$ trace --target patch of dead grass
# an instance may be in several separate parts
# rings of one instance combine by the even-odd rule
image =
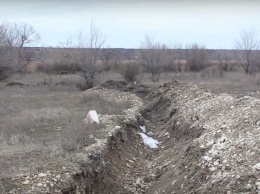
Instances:
[[[30,85],[23,87],[16,86],[12,87],[8,87],[2,84],[0,90],[0,177],[1,184],[1,178],[13,176],[24,172],[29,173],[35,171],[39,171],[45,168],[45,166],[51,164],[55,165],[59,159],[66,160],[71,154],[79,152],[82,147],[94,144],[103,134],[101,129],[105,126],[99,125],[93,125],[87,126],[81,122],[85,117],[89,110],[93,109],[97,110],[98,114],[122,114],[122,110],[127,108],[131,105],[115,101],[115,99],[107,98],[102,94],[78,91],[73,84],[69,85],[58,85],[51,83],[51,85],[40,85],[34,84],[39,82],[43,79],[32,74],[30,79],[29,75],[19,81]]]

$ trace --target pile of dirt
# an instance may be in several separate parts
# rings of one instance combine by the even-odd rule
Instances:
[[[158,125],[154,135],[161,137],[161,142],[160,153],[150,164],[160,176],[152,185],[146,193],[260,193],[260,142],[259,138],[260,120],[260,100],[255,98],[245,96],[241,98],[235,98],[227,94],[221,94],[217,95],[191,84],[183,84],[176,82],[170,82],[154,90],[146,97],[146,101],[152,101],[144,112],[147,119]]]
[[[124,92],[129,92],[134,93],[139,96],[141,97],[145,97],[150,91],[150,90],[147,86],[141,85],[137,83],[121,81],[117,81],[111,80],[106,82],[100,85],[102,86],[102,87],[110,89],[115,89]]]
[[[28,86],[24,84],[19,82],[11,82],[5,85],[8,86]]]

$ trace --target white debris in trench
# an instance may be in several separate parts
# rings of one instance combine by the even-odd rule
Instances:
[[[143,133],[139,133],[141,136],[143,140],[144,144],[148,145],[150,148],[158,148],[158,144],[161,142],[159,142],[151,137],[150,137]]]
[[[146,131],[146,127],[144,126],[139,126],[140,128],[143,132],[144,134]]]

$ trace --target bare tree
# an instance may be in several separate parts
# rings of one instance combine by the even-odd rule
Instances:
[[[161,70],[162,67],[164,63],[164,54],[166,53],[166,49],[167,49],[166,45],[159,42],[155,42],[151,36],[147,35],[146,35],[144,40],[141,44],[141,48],[140,52],[141,56],[141,59],[146,69],[150,72],[152,76],[151,77],[152,81],[156,82],[159,81]]]
[[[40,40],[40,36],[39,35],[35,30],[32,25],[25,23],[20,24],[7,22],[2,24],[5,28],[5,39],[4,43],[6,46],[10,46],[17,47],[21,48],[27,45],[32,45],[36,43]]]
[[[32,45],[39,42],[40,38],[39,34],[36,32],[32,25],[26,24],[28,23],[24,23],[19,25],[15,24],[15,29],[17,36],[16,41],[16,45],[21,48],[25,46],[26,45]]]
[[[16,50],[17,51],[13,46],[8,46],[6,43],[7,38],[9,33],[8,28],[8,27],[5,23],[1,23],[0,26],[0,80],[2,80],[11,75],[11,74],[14,70],[14,67],[17,66],[18,60],[17,61],[18,57]]]
[[[195,43],[190,46],[187,47],[186,51],[186,55],[187,65],[189,66],[190,70],[194,72],[198,72],[205,68],[207,64],[207,55],[205,46]]]
[[[112,49],[108,47],[109,48],[102,49],[101,56],[102,62],[104,66],[104,70],[107,71],[111,70],[113,65],[115,64],[117,59],[116,58],[115,52],[112,50],[114,49]]]
[[[83,77],[85,80],[85,85],[86,83],[85,90],[94,86],[94,77],[97,72],[98,72],[97,61],[100,54],[101,49],[104,44],[106,39],[99,29],[97,28],[93,22],[91,22],[90,28],[89,30],[89,34],[85,35],[81,32],[79,34],[76,40],[76,42],[74,39],[70,39],[66,42],[67,44],[68,51],[70,51],[69,58],[73,63],[80,67],[80,70],[78,71],[79,75]]]
[[[233,56],[231,56],[226,53],[220,53],[218,56],[218,60],[220,67],[223,71],[231,71],[235,68],[233,67],[237,64],[233,61],[235,60],[231,57]]]
[[[238,39],[235,43],[235,47],[238,51],[239,50],[240,55],[240,59],[241,65],[244,70],[246,74],[251,73],[250,70],[251,66],[255,63],[255,53],[254,51],[259,49],[259,42],[258,35],[254,29],[250,31],[243,31],[241,32],[239,40]]]
[[[0,24],[0,80],[4,79],[6,76],[6,71],[8,67],[6,66],[5,61],[5,51],[6,51],[5,47],[4,43],[5,44],[6,29],[4,25],[2,24]]]
[[[1,24],[4,27],[5,31],[4,37],[2,43],[5,47],[6,48],[16,48],[15,50],[17,50],[19,55],[18,56],[17,72],[22,72],[27,64],[29,59],[25,59],[25,56],[23,52],[22,48],[27,45],[32,45],[40,40],[40,37],[38,33],[34,30],[33,26],[30,25],[25,23],[20,24],[7,22]]]
[[[178,44],[180,45],[175,45],[174,50],[175,50],[174,57],[175,64],[177,68],[178,73],[179,72],[182,72],[182,66],[183,52],[182,45]]]
[[[172,44],[174,45],[170,46],[170,49],[167,49],[166,59],[168,59],[167,62],[168,68],[165,70],[172,71],[181,72],[182,70],[182,66],[183,52],[182,45],[180,44]]]
[[[81,52],[80,51],[78,61],[81,68],[80,74],[85,80],[86,84],[86,88],[90,88],[94,86],[94,77],[98,70],[97,65],[97,60],[100,53],[100,51],[105,42],[105,38],[104,36],[99,29],[96,28],[95,23],[91,22],[89,34],[89,36],[83,37],[79,36],[79,48],[88,48],[83,50],[81,50],[85,52]]]

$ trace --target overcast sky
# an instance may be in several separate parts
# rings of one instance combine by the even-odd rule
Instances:
[[[74,36],[80,31],[87,32],[92,19],[98,28],[106,35],[107,39],[106,46],[121,48],[138,48],[142,40],[146,34],[154,36],[156,40],[168,43],[179,43],[183,45],[194,43],[204,44],[208,48],[228,49],[233,47],[234,41],[242,30],[249,30],[253,28],[260,32],[260,1],[254,0],[91,0],[0,0],[0,20],[21,23],[25,22],[33,25],[35,29],[41,35],[41,43],[37,46],[58,46],[60,42],[65,41],[67,37]]]

